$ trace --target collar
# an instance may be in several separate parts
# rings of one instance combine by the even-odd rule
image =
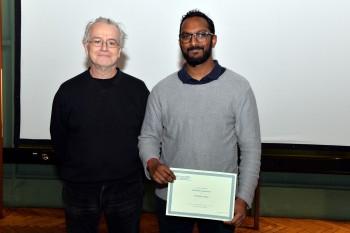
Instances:
[[[217,60],[214,60],[215,65],[211,72],[205,76],[200,80],[199,81],[192,78],[188,73],[186,69],[185,64],[182,67],[179,71],[178,74],[179,79],[185,84],[203,84],[208,83],[212,81],[217,80],[225,71],[227,69],[221,66],[220,65]]]

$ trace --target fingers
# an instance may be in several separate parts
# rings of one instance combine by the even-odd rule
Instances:
[[[238,227],[244,224],[246,219],[246,217],[241,218],[237,219],[237,220],[234,225],[236,226],[234,227]]]
[[[236,215],[233,220],[233,222],[232,220],[233,225],[237,227],[242,225],[245,221],[246,220],[246,216],[244,215]]]
[[[231,221],[225,222],[224,223],[231,225],[235,225],[233,226],[238,227],[240,226],[245,222],[246,218],[246,209],[247,205],[243,199],[239,198],[238,197],[235,201],[235,207],[234,211],[235,213],[234,217]]]
[[[166,184],[170,182],[173,182],[176,178],[174,174],[166,165],[159,163],[149,169],[151,178],[156,182],[160,184]]]
[[[231,220],[233,221],[228,221],[224,222],[225,224],[232,225],[236,227],[242,226],[245,222],[246,218],[245,216],[239,216],[235,215],[235,217]]]

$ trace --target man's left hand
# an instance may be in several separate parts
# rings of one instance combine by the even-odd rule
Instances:
[[[223,222],[226,224],[233,225],[236,227],[238,227],[240,226],[245,222],[246,216],[246,210],[247,206],[246,202],[242,199],[241,198],[237,198],[235,201],[234,217],[231,221],[227,221]]]

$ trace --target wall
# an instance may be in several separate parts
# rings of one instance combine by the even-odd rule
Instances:
[[[301,174],[297,173],[282,173],[262,172],[261,177],[261,216],[301,218],[322,219],[350,220],[350,176],[344,175]],[[57,175],[57,169],[55,165],[4,164],[4,207],[39,207],[62,208],[61,190],[62,184]],[[144,211],[155,211],[154,192],[154,187],[153,183],[145,182]]]
[[[114,18],[123,23],[128,37],[117,65],[124,71],[142,79],[150,90],[159,81],[182,66],[183,61],[178,44],[179,22],[183,14],[191,9],[198,8],[214,19],[217,42],[212,55],[222,66],[232,69],[248,79],[256,97],[259,113],[262,139],[263,143],[284,143],[350,146],[350,93],[347,88],[350,84],[350,70],[348,66],[350,59],[350,0],[299,0],[287,1],[269,0],[259,1],[221,0],[219,4],[214,4],[209,0],[185,0],[169,1],[157,0],[147,1],[129,0],[121,4],[117,1],[111,0],[93,1],[86,5],[84,0],[22,0],[22,4],[20,73],[21,77],[21,112],[20,139],[49,139],[49,122],[53,97],[62,82],[86,69],[86,58],[81,41],[85,25],[90,20],[101,15]],[[149,68],[156,66],[156,71]],[[81,6],[83,10],[77,11]],[[49,50],[50,56],[46,56]]]
[[[350,220],[350,175],[330,175],[295,173],[274,173],[262,172],[261,177],[261,215],[266,216],[308,218],[327,219],[339,219]],[[49,207],[62,208],[61,191],[62,184],[57,175],[57,169],[55,165],[6,163],[4,166],[4,206],[11,207]],[[4,147],[12,147],[14,110],[14,54],[15,50],[14,45],[15,41],[14,36],[14,1],[8,0],[2,0],[3,38],[3,74],[4,80],[3,87],[4,113],[3,117],[4,127]],[[153,191],[154,187],[151,183],[145,183],[146,191],[144,206],[145,211],[154,211]]]
[[[2,26],[2,38],[3,72],[3,117],[3,147],[11,147],[13,142],[14,118],[14,84],[15,76],[14,72],[15,68],[14,56],[15,52],[15,43],[14,20],[14,1],[8,0],[2,0],[2,11],[1,13],[3,25]]]

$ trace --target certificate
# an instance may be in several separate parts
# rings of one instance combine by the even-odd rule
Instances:
[[[237,175],[232,173],[214,172],[210,171],[194,170],[187,169],[171,168],[177,178],[173,183],[169,183],[166,210],[166,215],[196,218],[217,220],[228,221],[232,220],[234,213],[234,207],[236,184]]]

